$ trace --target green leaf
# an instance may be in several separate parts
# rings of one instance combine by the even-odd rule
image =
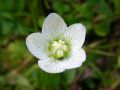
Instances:
[[[120,56],[118,56],[118,59],[117,66],[120,70]]]
[[[0,0],[0,11],[8,11],[13,9],[14,4],[14,0]]]
[[[8,73],[5,79],[6,81],[7,79],[7,83],[12,86],[13,85],[15,85],[15,90],[33,90],[33,85],[31,85],[29,81],[23,76],[13,71],[9,73]]]
[[[71,11],[71,8],[69,4],[66,4],[61,1],[55,1],[54,0],[53,5],[54,10],[55,10],[61,14],[66,13]],[[61,8],[62,6],[62,10]]]
[[[64,72],[65,78],[66,82],[65,80],[66,85],[70,85],[73,81],[75,79],[76,73],[76,69],[70,69],[72,70],[68,70]]]
[[[43,23],[45,19],[45,17],[44,16],[40,16],[38,22],[39,27],[42,28]]]
[[[11,22],[7,21],[3,21],[2,24],[2,31],[3,35],[7,35],[12,34],[14,33],[12,32],[14,28],[14,24]]]
[[[15,3],[16,8],[17,11],[22,12],[25,6],[25,1],[23,0],[16,0],[16,3],[15,1],[16,4]]]
[[[8,47],[7,51],[9,52],[9,64],[10,62],[13,67],[19,66],[17,65],[19,64],[21,60],[24,60],[22,58],[26,56],[24,55],[29,56],[29,54],[26,50],[26,47],[24,42],[22,41],[16,40],[15,42],[11,43]]]
[[[120,15],[120,0],[113,0],[113,1],[115,8],[115,12]]]
[[[38,64],[33,65],[29,70],[26,71],[28,72],[25,72],[25,76],[27,77],[34,87],[39,88],[41,90],[57,90],[58,86],[59,88],[60,81],[59,83],[60,79],[59,74],[50,74],[43,71],[38,67]]]
[[[76,12],[78,12],[78,14],[82,17],[89,19],[92,19],[93,17],[93,12],[90,10],[93,9],[89,7],[89,3],[86,3],[82,5],[76,4],[73,5]]]
[[[103,14],[107,17],[105,18],[108,18],[113,16],[113,12],[112,11],[110,8],[109,6],[108,8],[108,4],[104,1],[106,0],[101,0],[100,3],[99,9],[98,11],[97,9],[98,13]]]
[[[104,37],[108,35],[110,28],[108,27],[110,27],[108,22],[104,21],[102,22],[101,22],[97,24],[94,26],[95,30],[95,33],[99,36]]]

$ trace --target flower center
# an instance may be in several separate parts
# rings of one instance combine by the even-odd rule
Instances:
[[[59,59],[67,57],[70,51],[70,47],[66,41],[62,40],[55,40],[57,41],[53,41],[50,45],[49,49],[50,53],[50,56],[56,59]]]

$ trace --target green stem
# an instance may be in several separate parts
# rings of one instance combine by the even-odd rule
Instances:
[[[102,55],[111,57],[115,56],[115,54],[111,52],[108,52],[96,49],[97,50],[92,50],[89,52],[94,52],[94,53]]]
[[[34,26],[34,27],[37,32],[38,27],[37,29],[37,22],[36,19],[37,21],[36,16],[37,18],[36,12],[35,12],[37,8],[36,9],[37,5],[37,0],[34,0],[33,3],[33,4],[30,9],[31,11],[31,15]]]

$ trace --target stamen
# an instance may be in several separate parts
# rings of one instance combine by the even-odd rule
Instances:
[[[70,46],[68,45],[66,41],[62,40],[57,40],[59,41],[52,41],[54,42],[50,45],[49,49],[50,47],[50,52],[51,54],[49,55],[57,59],[62,58],[68,57],[66,56],[68,55],[70,50]]]

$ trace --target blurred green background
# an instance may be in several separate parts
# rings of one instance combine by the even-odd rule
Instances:
[[[0,90],[120,90],[120,0],[0,0]],[[25,42],[27,36],[31,33],[41,31],[42,26],[43,22],[47,15],[52,12],[56,12],[64,18],[68,25],[81,22],[86,26],[87,30],[86,40],[84,46],[84,48],[87,54],[87,58],[83,65],[79,68],[66,71],[60,74],[50,74],[46,73],[39,68],[37,63],[37,59],[31,55],[26,47]]]

